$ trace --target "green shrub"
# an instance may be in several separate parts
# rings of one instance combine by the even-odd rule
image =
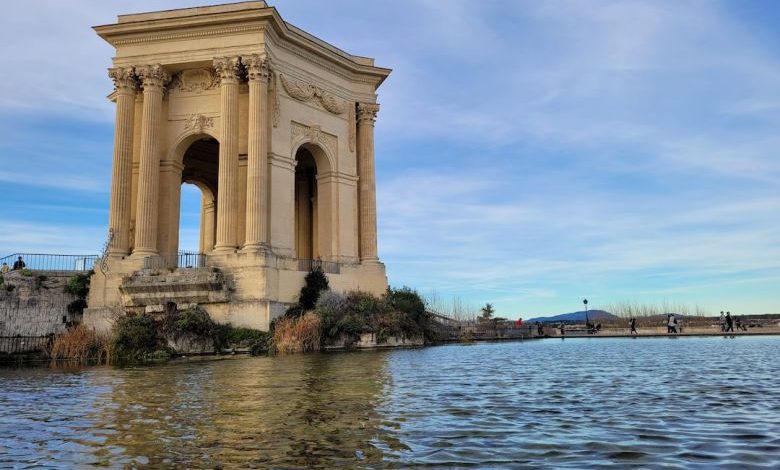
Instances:
[[[113,352],[117,358],[130,361],[137,360],[144,360],[160,349],[165,349],[159,347],[160,339],[157,334],[158,330],[158,325],[151,316],[143,314],[144,315],[125,316],[118,319],[114,325],[113,340]]]
[[[318,266],[306,275],[305,279],[305,283],[300,292],[298,303],[303,311],[313,310],[320,295],[321,291],[328,290],[329,286],[327,278],[323,272]]]
[[[69,293],[79,298],[86,299],[89,292],[90,278],[89,274],[78,274],[75,276],[70,278],[67,283],[65,287],[65,292]]]
[[[24,268],[20,271],[21,276],[30,277],[34,274],[33,273],[30,269]]]

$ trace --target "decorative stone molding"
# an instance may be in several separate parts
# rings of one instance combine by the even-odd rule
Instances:
[[[112,80],[115,87],[115,91],[127,91],[134,92],[137,90],[138,82],[135,73],[134,67],[115,67],[108,69],[108,75]]]
[[[270,88],[272,112],[272,124],[274,128],[278,127],[279,122],[280,118],[280,108],[278,92],[278,83],[277,74],[272,72],[272,78],[270,84]]]
[[[356,107],[355,103],[350,103],[348,106],[348,140],[349,148],[350,152],[354,152],[356,144]]]
[[[215,58],[213,62],[216,73],[221,83],[238,83],[239,79],[240,65],[240,61],[239,57],[223,57],[219,58]]]
[[[244,56],[240,59],[247,71],[247,77],[249,81],[261,80],[265,81],[269,80],[271,72],[270,69],[270,62],[268,59],[256,54]]]
[[[379,105],[375,103],[357,103],[357,118],[358,122],[363,123],[370,123],[372,126],[375,121],[377,114],[379,110]]]
[[[335,96],[316,85],[285,77],[282,73],[280,79],[285,90],[290,96],[299,101],[306,102],[316,100],[321,104],[324,109],[333,114],[339,115],[345,112],[345,105]]]
[[[320,146],[324,148],[328,154],[328,158],[337,159],[337,137],[321,130],[321,126],[317,125],[312,126],[308,126],[294,122],[292,122],[291,149],[297,149],[303,142],[309,142]],[[332,169],[335,170],[335,166],[331,165]]]
[[[185,130],[191,130],[201,132],[206,128],[213,128],[213,118],[205,116],[201,114],[196,113],[188,116],[185,122],[184,127]]]
[[[176,74],[171,84],[170,88],[179,90],[185,92],[200,92],[216,88],[219,84],[219,80],[215,73],[207,69],[188,69]]]
[[[136,73],[141,81],[141,84],[144,89],[160,88],[162,89],[170,80],[170,74],[159,64],[155,64],[153,65],[149,65],[141,66],[136,68]]]

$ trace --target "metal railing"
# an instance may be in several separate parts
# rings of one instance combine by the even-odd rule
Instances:
[[[188,252],[179,252],[178,254],[172,255],[157,255],[149,256],[144,258],[144,269],[193,269],[206,267],[206,255],[202,253]]]
[[[308,272],[313,270],[317,268],[321,269],[324,273],[335,274],[340,274],[340,264],[336,262],[325,261],[316,259],[298,259],[298,270]]]
[[[21,266],[18,264],[20,256],[24,266],[18,269],[25,269],[33,271],[80,271],[85,272],[91,270],[94,266],[99,257],[98,255],[71,255],[49,254],[19,253],[16,253],[0,258],[0,266],[5,262],[10,269]]]
[[[0,353],[14,354],[15,353],[22,353],[38,351],[44,351],[50,348],[53,335],[47,336],[0,336]]]

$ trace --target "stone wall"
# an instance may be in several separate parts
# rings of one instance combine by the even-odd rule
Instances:
[[[65,330],[68,323],[81,320],[67,312],[67,305],[75,300],[75,296],[68,294],[64,290],[70,276],[52,272],[26,271],[26,275],[19,271],[14,271],[2,275],[4,280],[0,288],[0,337],[14,337],[18,336],[37,337],[60,333]]]

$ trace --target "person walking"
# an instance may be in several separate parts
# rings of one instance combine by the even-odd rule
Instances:
[[[743,331],[747,332],[747,326],[743,316],[741,315],[738,317],[739,321],[739,322]]]
[[[670,313],[668,317],[668,324],[667,322],[668,330],[668,334],[675,334],[677,333],[676,326],[676,319],[673,313]]]
[[[631,317],[629,321],[630,331],[630,333],[631,335],[638,334],[638,333],[636,329],[636,318]]]
[[[726,328],[724,332],[734,332],[733,325],[733,320],[730,314],[727,310],[725,318],[726,324]]]
[[[720,314],[720,318],[719,323],[721,332],[725,332],[725,316],[723,311],[721,311]]]

